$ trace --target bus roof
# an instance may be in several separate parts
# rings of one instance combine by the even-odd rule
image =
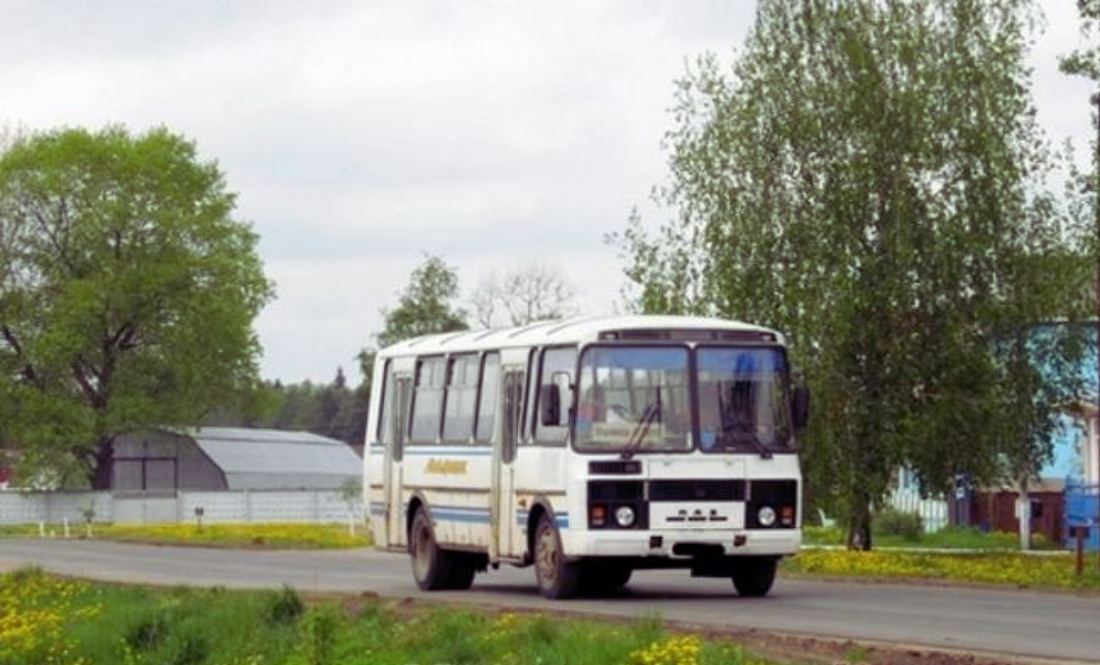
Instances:
[[[520,327],[472,330],[427,335],[398,342],[380,351],[381,356],[417,355],[514,347],[566,345],[608,339],[654,340],[685,339],[700,341],[705,339],[780,343],[784,342],[782,335],[773,330],[745,323],[718,318],[662,315],[617,315],[578,317],[534,322]]]

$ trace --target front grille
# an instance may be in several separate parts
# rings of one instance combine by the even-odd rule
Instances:
[[[797,500],[797,482],[793,480],[753,480],[751,484],[751,500],[755,503],[783,504],[794,505]]]
[[[588,502],[625,501],[641,500],[644,496],[643,485],[642,481],[591,481],[588,487]]]
[[[745,482],[741,480],[723,480],[655,480],[650,482],[649,491],[649,499],[653,501],[674,502],[705,501],[743,501],[745,497]]]
[[[591,461],[589,464],[589,473],[593,475],[638,475],[642,472],[641,462],[636,460],[613,460],[611,461]]]

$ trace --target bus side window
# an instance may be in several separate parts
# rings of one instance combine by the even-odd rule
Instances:
[[[483,443],[491,440],[493,433],[494,418],[499,401],[500,379],[500,353],[493,352],[485,355],[482,361],[481,375],[479,387],[477,417],[475,435],[475,440]]]
[[[521,425],[517,433],[517,442],[524,444],[530,443],[533,436],[534,429],[535,410],[534,406],[536,401],[535,397],[537,392],[537,367],[538,349],[532,349],[529,354],[527,366],[526,381],[521,390],[526,396],[522,403]]]
[[[571,386],[575,385],[575,370],[577,359],[577,352],[575,347],[547,348],[542,352],[537,395],[538,402],[535,410],[538,416],[535,422],[535,438],[536,442],[557,443],[565,443],[568,434],[569,413],[573,403],[573,398]],[[547,424],[542,422],[542,417],[550,414],[556,418],[556,422]],[[557,404],[553,405],[543,402],[555,398],[556,393]]]
[[[525,372],[512,370],[505,373],[504,382],[504,411],[502,415],[502,427],[501,456],[504,463],[511,463],[515,458],[517,441],[522,422],[523,398],[525,387]]]
[[[412,408],[411,441],[427,443],[436,443],[440,433],[446,368],[445,358],[441,357],[421,359],[417,366]]]
[[[392,360],[386,360],[383,375],[382,385],[379,387],[381,408],[379,410],[378,419],[375,425],[375,439],[385,445],[389,445],[392,439],[388,425],[390,421],[393,404],[392,386],[393,380]]]
[[[448,377],[445,396],[442,438],[446,441],[468,442],[472,436],[476,410],[477,385],[479,372],[479,363],[477,354],[464,354],[451,357],[448,366]]]
[[[379,440],[383,446],[389,450],[392,461],[402,461],[405,435],[408,424],[406,418],[408,414],[407,405],[409,378],[395,378],[392,361],[387,360],[383,376],[381,406],[378,425]]]

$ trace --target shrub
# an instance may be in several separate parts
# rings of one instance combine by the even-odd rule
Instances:
[[[919,542],[924,534],[923,523],[920,515],[915,513],[904,513],[888,507],[879,512],[875,517],[874,522],[875,528],[878,533],[885,536],[895,536],[910,542]]]
[[[302,614],[304,610],[304,604],[295,590],[287,584],[279,592],[270,592],[266,600],[266,617],[269,623],[276,625],[290,624],[297,620]]]
[[[141,617],[132,627],[125,632],[124,639],[129,647],[136,651],[151,651],[159,645],[169,633],[169,623],[161,611]]]

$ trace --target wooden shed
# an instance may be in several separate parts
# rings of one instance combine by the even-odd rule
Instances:
[[[984,530],[1018,533],[1020,525],[1016,506],[1019,495],[1014,488],[978,491],[969,503],[969,520],[964,522],[980,527]],[[1058,479],[1044,479],[1030,489],[1029,496],[1032,506],[1032,517],[1031,532],[1042,536],[1052,542],[1061,542],[1063,538],[1064,510],[1064,495],[1065,481]]]

